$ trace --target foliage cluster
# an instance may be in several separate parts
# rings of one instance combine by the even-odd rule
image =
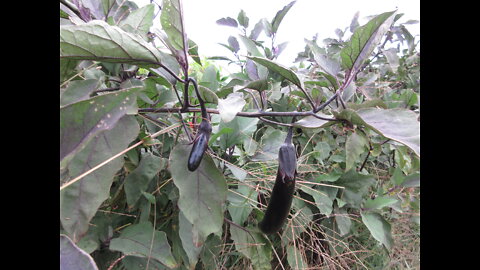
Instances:
[[[294,5],[295,1],[280,9],[271,20],[262,19],[254,25],[242,9],[236,18],[227,17],[218,19],[218,25],[239,30],[222,45],[231,51],[231,57],[215,56],[200,60],[196,43],[183,31],[183,16],[181,0],[163,0],[160,14],[155,14],[154,3],[140,8],[130,1],[113,0],[95,1],[60,1],[60,244],[61,266],[67,269],[115,269],[375,269],[400,264],[406,267],[418,267],[420,170],[420,56],[417,39],[410,34],[404,24],[397,23],[402,14],[392,11],[369,17],[368,23],[360,26],[356,15],[348,27],[336,30],[336,38],[305,40],[305,47],[290,68],[275,61],[288,44],[276,44],[275,38],[284,17]],[[278,165],[277,154],[290,126],[296,127],[293,140],[298,154],[296,189],[289,218],[279,233],[267,236],[256,228],[264,214]],[[211,117],[212,131],[207,150],[196,172],[187,171],[187,161],[197,127],[202,120],[197,97],[190,79],[194,79]],[[221,74],[217,60],[240,66],[236,74]],[[161,20],[161,30],[153,27],[153,20]],[[258,39],[262,31],[267,40]]]

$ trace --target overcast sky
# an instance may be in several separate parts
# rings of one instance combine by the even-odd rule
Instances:
[[[370,0],[366,1],[354,0],[297,0],[282,21],[276,36],[276,44],[288,41],[287,47],[277,61],[287,66],[291,66],[297,54],[303,50],[305,46],[304,38],[311,39],[317,32],[320,40],[331,37],[336,37],[335,32],[336,27],[342,30],[348,27],[355,13],[359,11],[359,23],[363,26],[368,20],[364,17],[398,9],[398,13],[405,13],[399,22],[405,22],[409,20],[420,20],[420,0]],[[271,21],[277,12],[293,0],[182,0],[185,17],[185,27],[188,37],[195,41],[199,47],[199,55],[204,56],[232,56],[228,50],[217,43],[223,43],[228,44],[227,40],[230,35],[237,37],[239,33],[236,29],[216,24],[217,20],[223,17],[231,17],[236,19],[239,12],[242,8],[250,19],[247,34],[260,19],[265,18]],[[420,24],[415,24],[406,26],[413,36],[420,34]],[[134,0],[139,7],[149,4],[151,0]],[[163,0],[154,0],[159,4]],[[158,16],[154,23],[159,23]]]

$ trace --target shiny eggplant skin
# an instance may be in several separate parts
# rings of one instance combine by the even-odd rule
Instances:
[[[289,214],[295,188],[295,180],[284,181],[281,177],[280,171],[278,169],[276,179],[271,195],[265,215],[263,219],[259,224],[259,227],[262,232],[266,234],[271,234],[276,232],[280,230],[288,215]]]
[[[259,224],[259,227],[262,232],[266,234],[271,234],[279,231],[289,214],[295,188],[296,169],[297,161],[295,147],[292,142],[292,128],[290,128],[284,143],[280,148],[278,156],[279,160],[279,165],[277,170],[277,174],[275,182],[264,218]]]
[[[211,125],[208,120],[203,120],[200,125],[189,156],[187,166],[188,170],[192,172],[196,170],[200,164],[204,154],[207,148],[212,129]]]

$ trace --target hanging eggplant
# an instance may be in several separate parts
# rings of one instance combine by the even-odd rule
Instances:
[[[212,128],[210,122],[210,118],[206,110],[205,105],[198,91],[197,83],[194,79],[190,78],[189,81],[193,83],[196,93],[198,99],[200,104],[202,116],[202,121],[199,126],[196,136],[193,142],[193,146],[190,153],[188,160],[187,166],[188,170],[193,172],[197,169],[200,164],[204,154],[207,148],[209,139],[212,131]]]
[[[262,232],[266,234],[270,234],[279,231],[289,214],[295,188],[296,166],[297,161],[295,147],[292,142],[292,133],[293,129],[291,126],[288,131],[286,139],[280,148],[278,156],[279,162],[276,179],[267,208],[264,218],[259,224],[259,227]]]

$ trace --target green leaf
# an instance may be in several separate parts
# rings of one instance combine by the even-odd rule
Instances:
[[[243,97],[243,93],[239,92],[234,92],[236,93],[229,94],[226,99],[218,99],[218,107],[219,112],[222,122],[226,122],[225,123],[229,122],[234,119],[237,113],[242,111],[242,110],[246,103]]]
[[[239,13],[237,17],[238,23],[245,28],[247,28],[249,24],[249,19],[246,15],[245,11],[242,9]]]
[[[350,170],[341,176],[335,183],[335,185],[342,186],[345,188],[342,190],[343,194],[340,198],[347,203],[353,208],[360,208],[361,204],[363,200],[363,196],[368,192],[370,186],[371,186],[377,182],[374,177],[370,175],[366,175],[358,173],[354,170]]]
[[[143,38],[138,35],[127,32],[117,26],[112,26],[103,21],[93,20],[87,23],[79,25],[64,25],[60,26],[60,59],[90,60],[119,63],[125,63],[144,66],[142,67],[157,67],[162,60],[162,53],[150,43],[146,42]]]
[[[146,222],[128,226],[121,232],[120,236],[111,240],[109,247],[110,250],[119,251],[126,255],[134,256],[144,258],[149,258],[160,262],[170,268],[174,268],[179,265],[176,261],[171,252],[171,248],[168,242],[166,232],[154,230],[154,229],[150,222]]]
[[[362,66],[365,60],[369,58],[372,52],[379,44],[382,38],[387,32],[392,24],[395,16],[396,11],[383,13],[375,17],[363,26],[357,28],[350,39],[345,45],[341,51],[340,54],[342,61],[342,66],[349,70],[356,71]]]
[[[420,174],[418,173],[414,173],[414,174],[407,176],[401,184],[404,187],[419,187],[420,185]]]
[[[308,187],[303,185],[299,187],[302,191],[312,196],[314,200],[317,207],[321,213],[329,217],[333,210],[333,202],[338,192],[338,188],[329,187],[320,185],[314,188]]]
[[[239,38],[245,46],[247,50],[248,53],[256,57],[263,57],[263,55],[260,51],[255,43],[250,39],[241,35],[239,35]]]
[[[356,111],[349,109],[344,109],[339,113],[333,112],[336,118],[340,119],[344,119],[358,125],[364,125],[381,135],[405,145],[415,152],[416,155],[420,156],[420,125],[417,114],[411,110],[398,108],[390,109],[368,108],[363,108]]]
[[[135,10],[130,13],[126,19],[119,22],[118,25],[124,30],[128,32],[141,34],[146,37],[146,35],[149,31],[151,26],[153,25],[154,11],[154,4],[148,4],[141,8]]]
[[[289,244],[286,249],[287,253],[287,261],[290,267],[291,265],[292,269],[307,269],[308,265],[303,254],[302,254],[298,248],[291,244]]]
[[[362,221],[366,226],[374,238],[385,246],[389,250],[391,250],[393,243],[393,239],[391,233],[391,226],[380,214],[372,212],[361,212]]]
[[[387,109],[387,110],[375,108],[364,108],[357,111],[358,116],[364,121],[366,125],[385,137],[401,143],[405,145],[415,152],[416,155],[420,156],[420,125],[417,114],[410,110],[402,109]]]
[[[274,62],[266,58],[261,57],[249,56],[247,57],[257,63],[262,65],[273,71],[278,73],[279,74],[284,78],[296,85],[300,88],[303,89],[303,83],[296,74],[296,73],[291,70],[291,69],[284,66],[280,64]]]
[[[225,204],[227,188],[225,179],[223,175],[218,169],[210,156],[205,154],[198,168],[193,172],[187,171],[187,162],[192,145],[185,145],[184,142],[180,142],[171,150],[169,161],[173,181],[179,192],[178,206],[185,216],[185,217],[194,227],[195,232],[199,235],[197,239],[205,239],[209,234],[214,233],[220,235],[222,231],[224,204]]]
[[[340,233],[340,236],[343,236],[349,233],[352,226],[352,222],[350,217],[349,217],[347,212],[345,208],[339,208],[336,204],[334,207],[335,221],[338,229]]]
[[[89,222],[93,217],[97,211],[99,206],[110,196],[110,188],[116,173],[120,170],[124,163],[124,159],[120,157],[115,159],[76,182],[60,191],[60,219],[62,226],[71,238],[76,242],[86,233],[89,228]],[[139,130],[139,126],[134,116],[127,116],[121,118],[112,130],[107,130],[96,135],[92,139],[87,145],[72,158],[66,169],[66,179],[72,179],[89,170],[127,148],[130,143],[137,137]]]
[[[235,244],[235,249],[245,256],[246,258],[250,259],[254,270],[268,270],[272,269],[271,266],[270,261],[272,257],[272,249],[265,238],[258,232],[255,232],[253,227],[246,227],[245,229],[251,232],[247,232],[235,226],[230,226],[230,231],[231,237]]]
[[[95,262],[91,256],[86,252],[78,247],[68,236],[61,234],[60,237],[60,269],[74,269],[95,270],[99,270]]]
[[[286,137],[287,133],[280,130],[274,129],[269,127],[262,137],[261,142],[261,146],[260,148],[251,159],[254,161],[261,161],[278,160],[278,153],[280,148],[284,142]]]
[[[233,130],[233,132],[224,133],[220,137],[219,142],[219,146],[224,150],[225,150],[234,145],[243,142],[244,138],[249,138],[257,129],[257,124],[259,120],[257,117],[253,119],[244,117],[236,117],[231,121],[227,123],[222,121],[219,126],[219,130],[226,128]]]
[[[218,96],[213,91],[208,88],[201,85],[199,85],[198,88],[200,94],[205,103],[207,103],[218,104],[218,100],[219,100]]]
[[[365,152],[365,147],[368,143],[368,142],[365,137],[355,132],[353,132],[347,137],[345,146],[346,158],[346,164],[345,171],[347,171],[353,168],[354,168],[355,163],[359,160],[361,154]]]
[[[179,237],[181,240],[183,249],[185,252],[188,258],[189,269],[194,269],[199,257],[202,248],[203,242],[207,239],[196,239],[195,231],[192,224],[186,219],[182,211],[179,211],[178,215]]]
[[[293,123],[294,126],[304,128],[319,128],[326,127],[332,124],[331,121],[320,119],[316,117],[312,116],[307,116]],[[333,116],[331,115],[327,115],[321,112],[319,112],[315,115],[325,118],[333,118]]]
[[[271,32],[275,35],[278,30],[278,28],[280,24],[284,17],[290,9],[295,3],[297,1],[292,1],[292,2],[282,8],[282,9],[277,12],[271,23],[272,28]]]
[[[121,90],[113,93],[105,94],[64,106],[60,108],[60,154],[61,168],[65,167],[70,159],[79,151],[84,148],[93,137],[103,131],[112,129],[120,118],[127,114],[131,114],[136,112],[136,97],[135,93],[140,88],[130,88],[132,89]]]
[[[237,224],[243,224],[247,219],[253,208],[251,204],[257,200],[258,192],[254,189],[246,185],[239,185],[237,189],[229,189],[229,192],[227,198],[229,202],[228,207],[229,212],[233,222]]]
[[[386,207],[396,203],[398,200],[394,198],[386,196],[379,196],[374,199],[369,199],[365,202],[364,207],[368,209],[381,209],[384,207]]]
[[[85,80],[81,80],[71,81],[66,89],[61,93],[60,98],[60,107],[65,106],[69,104],[81,101],[90,98],[90,94],[97,89],[98,85],[99,85],[99,81],[95,79],[87,79]]]
[[[166,34],[171,45],[177,50],[184,50],[184,38],[186,38],[184,31],[183,24],[184,26],[183,18],[183,14],[182,7],[179,0],[163,0],[162,10],[161,12],[160,19],[162,27]]]
[[[125,177],[125,181],[124,186],[126,198],[129,207],[133,207],[138,200],[147,189],[150,182],[154,177],[160,171],[163,166],[163,159],[154,155],[151,153],[147,153],[143,155],[137,168]]]

